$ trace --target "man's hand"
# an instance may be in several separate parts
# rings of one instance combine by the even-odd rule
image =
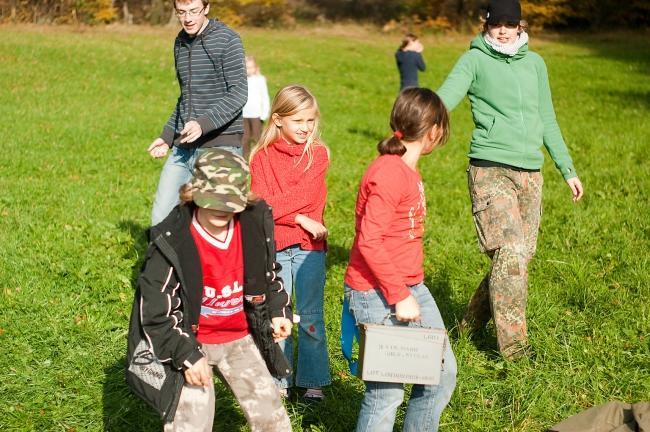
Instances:
[[[157,138],[148,148],[147,150],[151,157],[156,158],[161,158],[167,155],[168,151],[170,147],[162,138]]]
[[[566,181],[572,192],[573,197],[573,201],[575,202],[579,201],[582,197],[584,193],[583,187],[578,177],[574,177],[567,180]]]
[[[327,238],[328,232],[327,228],[322,224],[306,216],[301,214],[297,214],[294,220],[300,226],[306,231],[316,240],[324,240]]]
[[[410,294],[408,297],[400,301],[395,304],[395,311],[397,320],[402,321],[420,321],[420,308],[418,303],[416,299]]]
[[[280,317],[276,317],[272,319],[274,341],[278,342],[283,340],[290,336],[292,328],[292,322],[288,318]]]
[[[181,143],[191,143],[197,140],[202,134],[202,129],[200,125],[197,121],[189,121],[185,126],[181,132]]]
[[[188,369],[186,369],[184,373],[187,383],[191,385],[198,386],[209,387],[212,383],[212,369],[209,365],[206,357],[202,357],[199,361],[196,362],[193,366]]]

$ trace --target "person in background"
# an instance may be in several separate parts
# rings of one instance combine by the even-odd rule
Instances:
[[[468,176],[473,218],[481,251],[492,259],[491,268],[480,283],[470,302],[460,328],[475,332],[484,327],[492,317],[496,328],[498,348],[505,359],[516,359],[530,354],[525,313],[528,293],[528,265],[535,252],[541,216],[543,178],[540,170],[543,164],[542,145],[546,148],[571,192],[575,203],[583,197],[583,188],[556,120],[546,66],[541,56],[529,50],[527,34],[521,25],[521,8],[518,0],[491,0],[488,6],[487,19],[480,34],[471,42],[469,51],[462,55],[442,85],[437,91],[448,110],[452,110],[468,94],[475,126],[470,143]]]
[[[368,167],[360,183],[355,210],[355,235],[344,280],[345,301],[357,324],[363,323],[405,326],[418,323],[425,327],[441,329],[445,328],[438,306],[424,282],[423,255],[422,241],[426,216],[426,201],[423,181],[418,170],[418,160],[446,142],[448,134],[448,114],[439,97],[429,89],[409,88],[402,91],[395,102],[391,113],[390,124],[392,135],[378,144],[379,156]],[[451,347],[447,341],[439,385],[413,385],[402,429],[411,432],[437,432],[441,413],[448,403],[455,387],[457,366]],[[398,407],[403,403],[404,385],[400,383],[365,381],[366,388],[356,427],[356,432],[392,432]]]
[[[257,143],[261,137],[262,125],[268,118],[269,114],[270,104],[266,79],[260,72],[260,68],[253,56],[246,56],[246,66],[248,89],[248,98],[246,104],[243,109],[244,133],[242,140],[243,154],[245,159],[249,159],[251,144]]]
[[[399,71],[400,79],[400,91],[408,87],[419,87],[418,75],[418,71],[425,71],[426,67],[422,54],[424,48],[418,37],[411,32],[405,35],[399,48],[395,54],[396,63]]]
[[[208,19],[210,7],[208,0],[174,0],[175,13],[183,27],[174,41],[174,61],[180,92],[175,108],[164,127],[159,138],[155,139],[147,149],[152,158],[164,158],[172,150],[162,169],[153,205],[151,219],[152,226],[161,222],[178,202],[178,189],[190,180],[195,161],[206,148],[218,147],[225,148],[240,154],[243,130],[242,109],[247,99],[247,86],[243,47],[239,35],[220,21]]]
[[[295,298],[295,311],[300,317],[297,339],[298,347],[296,375],[280,381],[279,385],[285,395],[293,385],[307,389],[302,397],[306,402],[321,402],[324,398],[322,387],[331,383],[324,319],[325,256],[328,231],[324,224],[323,217],[327,193],[326,175],[329,164],[329,149],[320,139],[319,126],[320,113],[316,99],[307,88],[297,85],[289,85],[278,92],[272,103],[270,120],[263,133],[260,142],[253,148],[251,156],[251,190],[271,204],[275,225],[275,236],[278,261],[282,267],[280,275],[285,285],[285,290]],[[293,340],[286,339],[284,351],[289,362],[293,360]]]

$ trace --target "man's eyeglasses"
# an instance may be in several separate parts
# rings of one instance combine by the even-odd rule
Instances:
[[[199,9],[195,9],[184,11],[177,10],[175,11],[175,15],[180,18],[184,18],[186,16],[191,17],[195,17],[199,15],[205,10],[205,5],[203,8]]]

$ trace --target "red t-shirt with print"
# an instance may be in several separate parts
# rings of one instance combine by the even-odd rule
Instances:
[[[426,211],[426,205],[424,187],[420,174],[411,168],[397,155],[381,155],[369,166],[360,183],[355,210],[355,236],[345,277],[345,283],[353,289],[365,291],[377,287],[390,305],[407,298],[410,293],[408,286],[423,282],[424,277],[423,268],[423,248],[422,241]]]
[[[226,238],[222,241],[217,239],[201,226],[194,215],[190,230],[199,254],[203,278],[203,291],[201,309],[198,325],[197,340],[202,343],[215,344],[230,342],[242,338],[248,334],[248,326],[243,307],[243,293],[244,271],[240,224],[237,217],[233,218],[228,225]]]

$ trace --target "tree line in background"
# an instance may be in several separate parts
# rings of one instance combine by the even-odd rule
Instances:
[[[273,26],[290,26],[299,21],[313,22],[344,21],[368,22],[383,25],[385,30],[409,28],[424,31],[428,30],[439,31],[475,28],[488,0],[212,0],[210,14],[232,25]],[[0,22],[28,22],[42,24],[96,24],[120,22],[128,24],[145,24],[160,25],[175,21],[172,0],[0,0]],[[650,0],[522,0],[523,15],[533,28],[601,28],[605,26],[612,29],[648,27],[650,23]]]

